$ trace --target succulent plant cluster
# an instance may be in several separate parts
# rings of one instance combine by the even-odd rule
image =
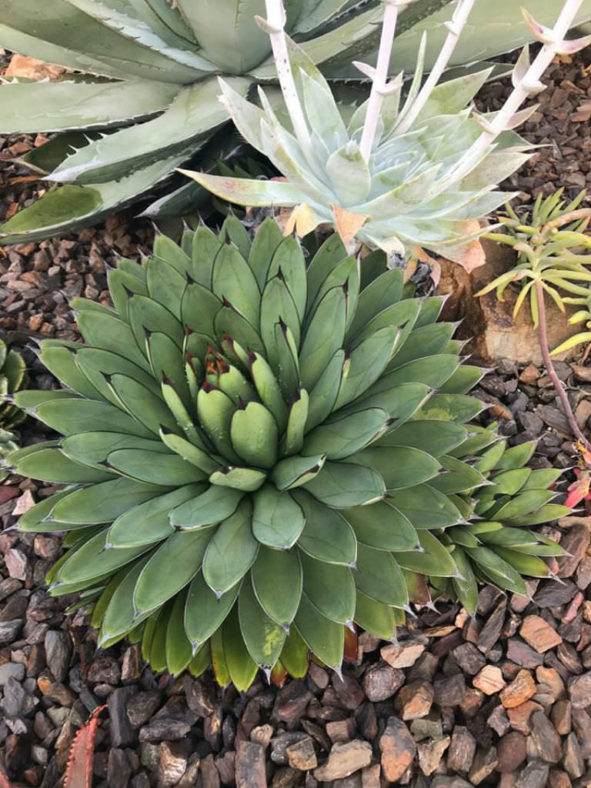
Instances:
[[[13,431],[16,426],[23,421],[25,415],[13,404],[12,399],[15,393],[26,381],[26,367],[23,359],[15,350],[9,349],[4,341],[0,339],[0,483],[7,476],[3,468],[4,461],[9,452],[17,448],[17,438]]]
[[[0,46],[69,69],[54,82],[16,80],[4,86],[0,133],[58,132],[57,136],[24,156],[22,162],[60,184],[0,227],[5,243],[39,238],[87,224],[147,192],[173,173],[175,167],[193,158],[192,165],[203,168],[209,142],[216,139],[228,152],[236,143],[219,136],[228,119],[217,101],[217,74],[224,74],[234,89],[244,94],[254,85],[276,79],[269,39],[256,25],[253,17],[264,13],[265,0],[229,0],[218,4],[203,0],[56,0],[41,4],[36,0],[4,0],[0,8]],[[287,30],[332,80],[358,79],[350,63],[354,56],[373,57],[379,36],[380,3],[287,0]],[[514,0],[477,0],[471,17],[472,29],[456,50],[453,65],[469,64],[522,45],[531,37]],[[454,4],[449,0],[401,3],[400,33],[391,67],[412,67],[422,33],[428,31],[427,68],[431,67],[441,44],[443,27]],[[198,209],[201,189],[191,183],[184,185],[172,184],[146,211],[151,215],[183,215]],[[562,0],[536,0],[536,13],[542,22],[551,22]],[[578,23],[591,18],[587,2],[577,16]]]
[[[247,688],[259,669],[305,675],[309,654],[338,670],[349,630],[357,625],[383,638],[392,638],[411,602],[428,602],[431,592],[447,591],[473,611],[480,578],[514,591],[525,591],[521,574],[548,574],[541,556],[558,554],[559,547],[526,527],[561,515],[548,488],[559,472],[528,470],[531,444],[507,450],[494,431],[466,425],[484,406],[466,393],[482,375],[480,369],[462,365],[453,324],[437,322],[442,299],[407,297],[401,271],[388,269],[382,251],[359,260],[348,256],[338,235],[332,235],[308,260],[295,237],[284,238],[274,220],[265,220],[251,240],[241,223],[230,217],[218,237],[205,227],[184,233],[181,246],[159,236],[153,256],[138,263],[124,259],[108,274],[113,309],[80,299],[72,301],[85,344],[45,340],[39,357],[64,386],[61,390],[20,392],[17,403],[62,436],[12,453],[10,460],[18,473],[67,485],[20,517],[24,531],[64,531],[66,551],[47,577],[53,594],[80,592],[82,603],[92,604],[100,645],[107,646],[127,635],[138,640],[155,670],[201,672],[212,662],[218,681]]]

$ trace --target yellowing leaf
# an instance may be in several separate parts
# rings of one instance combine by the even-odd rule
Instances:
[[[351,242],[369,217],[369,215],[357,214],[350,211],[337,205],[332,205],[335,227],[345,246],[348,249]]]

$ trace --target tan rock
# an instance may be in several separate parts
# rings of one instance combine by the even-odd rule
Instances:
[[[499,667],[492,665],[485,665],[473,679],[473,685],[487,695],[491,695],[502,690],[506,685],[503,675]]]
[[[357,739],[346,743],[335,743],[331,749],[326,764],[314,770],[314,778],[319,781],[331,781],[345,778],[369,765],[372,758],[372,747],[368,742]]]
[[[515,254],[510,248],[485,240],[482,243],[486,254],[486,263],[475,269],[469,274],[458,265],[445,260],[441,261],[442,276],[437,293],[450,296],[445,305],[442,318],[446,320],[464,320],[458,334],[460,338],[474,338],[468,346],[469,350],[487,360],[503,358],[522,363],[542,364],[542,359],[536,333],[532,325],[527,304],[523,306],[516,318],[512,316],[519,290],[507,287],[502,303],[498,300],[494,291],[482,297],[475,298],[476,293],[495,278],[515,265]],[[567,323],[572,311],[562,314],[551,298],[546,298],[546,306],[549,341],[551,347],[555,347],[577,331],[577,326]],[[568,353],[558,358],[569,357]]]
[[[382,648],[380,652],[382,659],[388,663],[392,668],[404,668],[411,667],[417,660],[425,650],[425,644],[414,643],[400,644],[396,643],[387,645]]]
[[[524,669],[519,671],[515,679],[500,693],[500,697],[502,704],[505,708],[512,708],[520,705],[531,698],[536,692],[536,685],[531,675],[530,671]]]
[[[536,615],[527,615],[520,628],[520,635],[530,646],[540,653],[544,652],[561,644],[563,638],[544,619]]]
[[[519,705],[507,709],[507,715],[512,729],[519,731],[528,735],[531,731],[530,718],[533,712],[542,709],[541,705],[531,700],[529,700]]]
[[[397,694],[395,701],[396,708],[400,709],[402,720],[411,720],[427,716],[431,708],[433,702],[434,692],[432,685],[425,682],[413,682],[402,687]]]

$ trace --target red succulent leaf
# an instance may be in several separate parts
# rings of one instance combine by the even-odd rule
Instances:
[[[77,732],[70,749],[64,781],[64,788],[92,788],[94,745],[100,714],[107,706],[100,706],[94,710],[82,728]]]

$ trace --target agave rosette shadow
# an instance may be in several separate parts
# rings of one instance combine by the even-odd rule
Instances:
[[[306,673],[309,653],[335,669],[342,662],[346,628],[356,624],[381,637],[392,638],[411,601],[425,601],[425,576],[436,589],[451,592],[473,607],[476,580],[483,577],[505,588],[524,589],[520,576],[500,554],[493,533],[513,517],[517,526],[554,516],[545,476],[513,512],[502,508],[532,477],[527,469],[509,486],[502,474],[528,461],[528,446],[516,458],[491,431],[463,426],[481,410],[483,403],[465,394],[482,375],[478,368],[462,366],[453,324],[436,322],[442,299],[406,297],[401,270],[387,270],[381,251],[359,261],[348,256],[337,234],[330,237],[307,262],[300,244],[267,219],[251,241],[243,225],[231,217],[218,237],[206,228],[184,234],[181,247],[164,237],[157,238],[154,256],[139,264],[125,259],[108,276],[114,309],[77,298],[73,303],[85,345],[48,339],[42,344],[41,359],[66,387],[62,390],[22,392],[17,403],[64,437],[15,452],[10,458],[19,473],[68,485],[27,512],[19,522],[26,531],[66,531],[67,551],[48,575],[53,594],[80,592],[82,602],[91,604],[101,646],[128,636],[138,640],[155,670],[202,672],[212,662],[219,682],[247,688],[259,667],[302,676]],[[525,528],[500,529],[521,534],[512,551],[518,556],[543,544]],[[469,524],[478,504],[480,521]]]

